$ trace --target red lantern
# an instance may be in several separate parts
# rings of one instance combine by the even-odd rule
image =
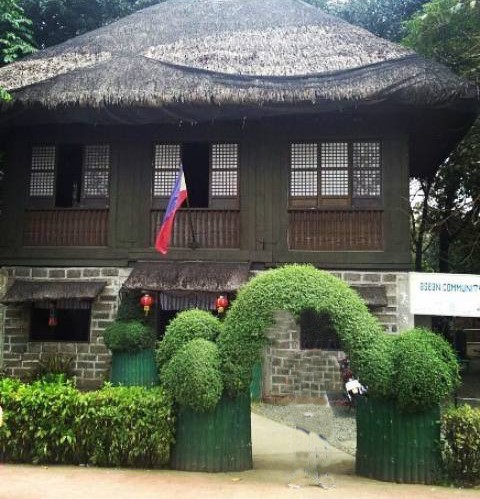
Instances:
[[[143,307],[146,316],[149,312],[152,304],[153,304],[153,300],[151,296],[149,294],[145,294],[141,297],[140,302],[140,303]]]
[[[221,314],[223,313],[228,306],[229,303],[227,298],[223,295],[221,295],[216,299],[215,306],[216,308],[218,313]]]

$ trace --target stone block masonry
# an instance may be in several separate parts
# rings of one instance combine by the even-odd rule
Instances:
[[[308,402],[325,402],[327,392],[342,392],[342,383],[339,369],[338,358],[343,356],[342,352],[319,350],[300,350],[300,329],[292,315],[285,311],[276,311],[274,315],[275,323],[266,330],[268,345],[265,350],[263,369],[263,398],[277,400],[292,400]]]
[[[92,303],[89,342],[30,342],[29,333],[30,314],[28,305],[6,306],[4,322],[3,368],[7,375],[25,378],[35,369],[42,357],[55,353],[62,354],[73,358],[73,368],[77,381],[77,386],[82,389],[97,388],[108,378],[111,356],[103,341],[103,332],[106,326],[114,320],[118,306],[119,292],[123,284],[131,272],[132,268],[97,268],[93,267],[79,268],[49,268],[5,267],[1,270],[11,279],[18,278],[36,280],[82,280],[86,281],[101,280],[107,283],[102,292]]]
[[[406,329],[412,328],[414,324],[413,315],[410,314],[409,307],[409,303],[408,272],[388,272],[354,271],[332,271],[331,273],[351,285],[375,285],[382,286],[386,289],[387,305],[383,307],[373,307],[370,310],[377,318],[382,325],[385,331],[391,333],[396,333]]]

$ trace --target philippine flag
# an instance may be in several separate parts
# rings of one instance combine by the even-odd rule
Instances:
[[[162,224],[156,238],[155,246],[156,250],[163,254],[167,253],[172,233],[173,225],[176,212],[181,206],[187,197],[187,191],[184,173],[181,165],[180,168],[179,173],[164,216]]]

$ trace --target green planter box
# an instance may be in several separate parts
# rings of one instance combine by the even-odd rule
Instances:
[[[437,481],[441,461],[440,444],[440,411],[438,406],[420,413],[407,413],[399,411],[394,401],[363,398],[358,402],[357,411],[357,436],[356,471],[358,475],[385,481],[409,483],[431,484]]]
[[[176,470],[191,471],[214,472],[242,471],[252,469],[252,459],[250,393],[231,400],[224,395],[213,411],[205,413],[199,413],[192,410],[180,407],[177,414],[175,443],[172,447],[171,468]]]
[[[141,351],[132,353],[130,352],[122,352],[116,351],[112,353],[111,381],[113,385],[134,386],[153,386],[158,384],[158,373],[153,349],[146,349]]]

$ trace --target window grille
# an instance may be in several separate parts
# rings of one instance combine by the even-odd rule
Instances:
[[[291,165],[290,188],[290,195],[293,197],[300,197],[317,196],[318,188],[318,174],[317,170],[318,160],[318,148],[316,143],[295,143],[291,145]]]
[[[290,197],[307,197],[314,198],[318,196],[326,198],[346,198],[350,195],[354,198],[379,198],[381,194],[382,177],[381,168],[381,142],[370,141],[368,142],[334,142],[312,143],[297,143],[291,144],[290,170]]]
[[[110,158],[110,149],[108,145],[85,145],[83,151],[83,197],[88,198],[105,198],[109,196],[109,180]]]
[[[238,144],[233,143],[231,144],[213,144],[211,147],[211,182],[210,191],[212,197],[236,197],[238,194]]]
[[[352,146],[353,150],[352,154],[353,158],[353,195],[355,198],[368,197],[379,197],[381,194],[381,154],[379,142],[354,142]]]
[[[52,197],[54,194],[55,174],[56,152],[55,146],[38,146],[32,148],[30,180],[29,193],[30,197]]]
[[[180,144],[156,144],[154,152],[154,160],[153,197],[168,197],[171,195],[178,173],[181,162],[181,148]]]
[[[341,142],[334,142],[330,143],[321,143],[321,195],[328,197],[343,197],[348,196],[349,192],[348,157],[348,144]]]

